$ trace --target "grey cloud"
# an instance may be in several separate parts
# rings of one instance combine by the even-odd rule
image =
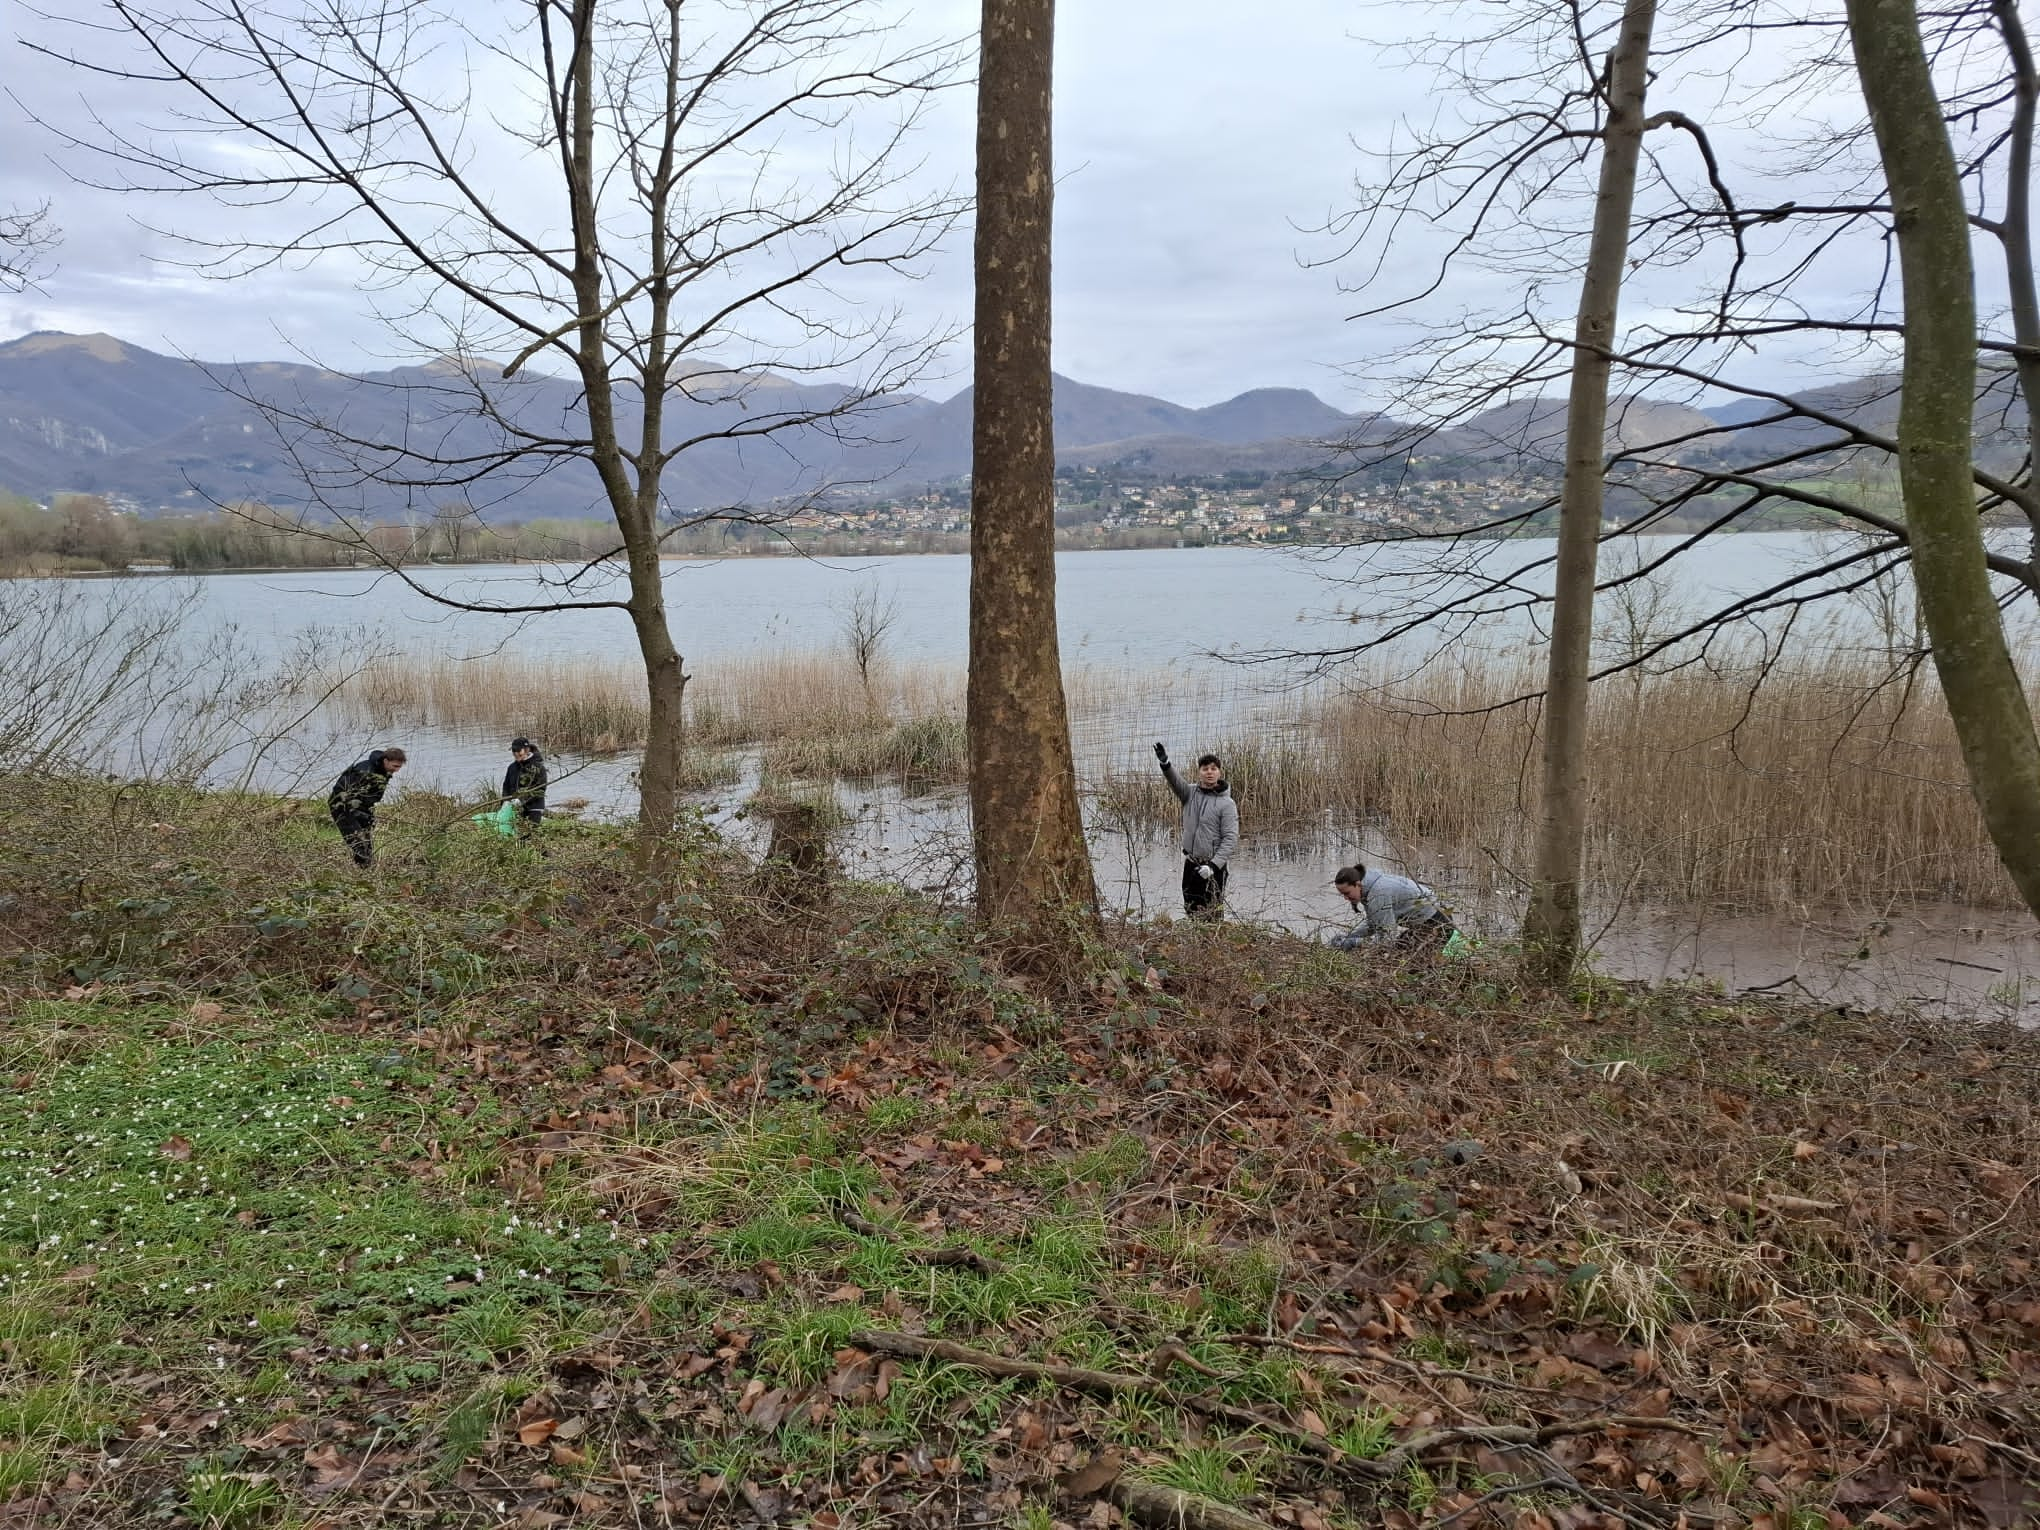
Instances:
[[[1391,323],[1348,324],[1360,301],[1339,290],[1340,271],[1298,265],[1333,248],[1309,229],[1348,203],[1362,156],[1351,140],[1380,145],[1403,117],[1429,118],[1440,95],[1431,77],[1383,53],[1383,27],[1430,24],[1455,7],[1357,7],[1348,0],[1300,0],[1246,9],[1233,0],[1105,0],[1063,5],[1058,24],[1057,366],[1069,376],[1204,405],[1251,386],[1311,386],[1347,408],[1370,400],[1334,369],[1382,357],[1408,336]],[[52,201],[66,235],[57,272],[39,290],[0,300],[0,333],[43,327],[112,331],[144,345],[225,361],[307,354],[334,366],[378,364],[410,354],[384,333],[352,273],[328,268],[270,272],[233,284],[204,283],[161,266],[166,247],[141,227],[145,215],[188,227],[231,216],[197,201],[162,208],[73,184],[47,157],[55,148],[12,101],[0,103],[0,201]],[[90,103],[108,115],[152,104],[150,91],[111,91],[32,56],[11,36],[0,47],[0,70],[33,112],[81,131]],[[844,290],[856,302],[904,301],[930,327],[967,323],[970,307],[967,227],[905,294],[850,280]],[[941,103],[920,142],[931,183],[968,185],[972,136],[968,88]],[[1468,270],[1431,312],[1506,300],[1522,290],[1520,272]],[[915,24],[959,35],[976,25],[977,0],[923,0]],[[1802,121],[1847,116],[1855,108],[1830,89],[1793,104]],[[1822,296],[1842,294],[1869,269],[1853,253],[1820,275]],[[1677,275],[1639,285],[1637,313],[1679,302]],[[1762,166],[1777,127],[1724,142],[1744,164]],[[1413,271],[1437,248],[1436,234],[1414,225],[1397,262]],[[962,385],[969,355],[956,346],[929,392]],[[508,162],[499,171],[519,195],[524,177]],[[17,11],[18,27],[43,25]]]

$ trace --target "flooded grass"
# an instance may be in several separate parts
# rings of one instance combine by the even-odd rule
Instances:
[[[1925,682],[1889,683],[1889,669],[1871,659],[1836,654],[1771,674],[1760,688],[1747,668],[1689,669],[1604,683],[1594,698],[1589,882],[1606,893],[1753,912],[1943,899],[1992,908],[2015,901],[1965,784],[1958,745],[1937,693]],[[1210,749],[1223,757],[1248,834],[1352,840],[1364,835],[1411,851],[1440,844],[1509,866],[1526,865],[1534,829],[1538,760],[1536,703],[1509,704],[1537,683],[1528,666],[1494,660],[1279,695],[1227,675],[1072,670],[1066,682],[1081,774],[1100,816],[1131,829],[1174,822],[1178,808],[1133,730],[1164,716],[1178,761]],[[690,742],[710,762],[738,748],[759,748],[764,776],[784,780],[889,780],[919,791],[962,783],[967,769],[962,672],[953,666],[881,664],[862,675],[847,656],[793,653],[703,663],[688,690]],[[375,727],[411,722],[468,731],[529,732],[551,749],[600,755],[639,747],[644,735],[643,683],[630,664],[500,658],[397,662],[372,668],[343,690],[342,706]],[[703,780],[728,780],[728,766],[710,763]]]

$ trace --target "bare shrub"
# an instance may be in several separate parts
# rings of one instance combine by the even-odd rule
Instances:
[[[899,619],[900,612],[896,595],[866,584],[860,587],[841,612],[841,632],[844,648],[857,674],[868,703],[872,701],[873,671],[880,662],[889,636]]]
[[[87,771],[150,780],[242,786],[262,767],[273,777],[284,738],[317,706],[330,686],[313,653],[343,646],[326,633],[310,631],[274,663],[261,663],[236,628],[206,624],[196,588],[168,582],[0,580],[0,756],[12,769],[47,773]]]

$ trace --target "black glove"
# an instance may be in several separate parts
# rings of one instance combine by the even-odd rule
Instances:
[[[1168,756],[1164,743],[1157,741],[1154,746],[1154,752],[1160,764],[1166,767],[1168,763]]]

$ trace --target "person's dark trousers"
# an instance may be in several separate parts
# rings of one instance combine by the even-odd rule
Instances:
[[[520,838],[528,838],[537,833],[541,826],[545,815],[545,809],[533,809],[527,806],[522,811],[517,819],[516,826]]]
[[[333,814],[333,819],[349,849],[355,864],[364,868],[371,866],[373,859],[373,848],[372,843],[373,819]]]
[[[1183,899],[1186,913],[1192,919],[1213,920],[1222,919],[1228,868],[1217,865],[1214,877],[1205,880],[1196,870],[1200,863],[1186,859],[1182,882]]]

